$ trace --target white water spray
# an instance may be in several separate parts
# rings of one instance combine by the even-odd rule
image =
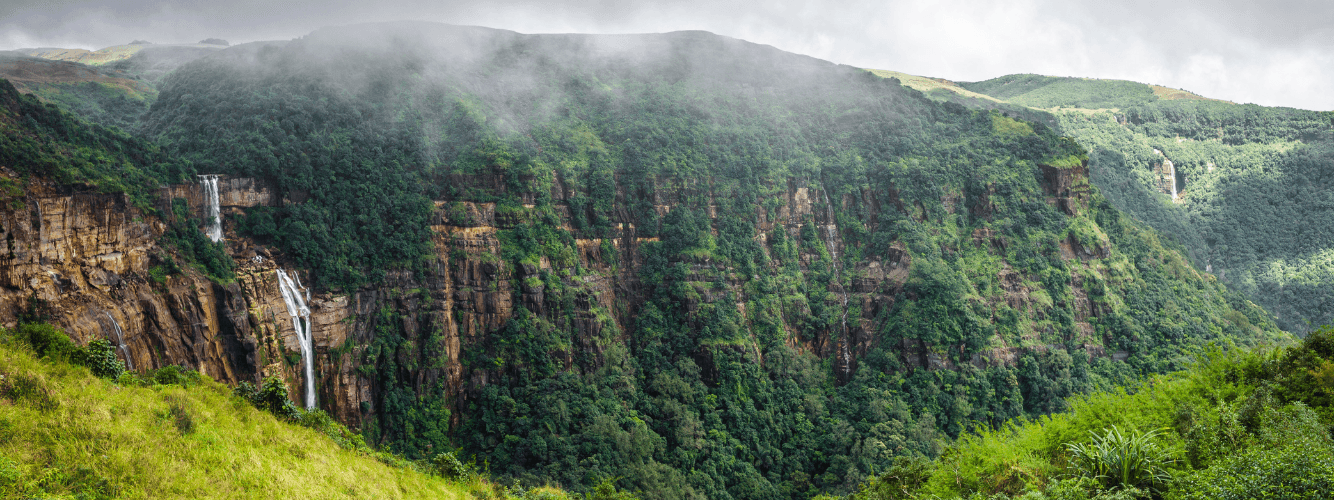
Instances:
[[[827,195],[827,190],[822,183],[821,190],[822,198],[829,211],[831,224],[825,226],[825,242],[832,259],[834,267],[833,282],[837,283],[841,292],[841,329],[840,356],[843,362],[845,377],[851,368],[850,361],[850,340],[847,326],[848,294],[841,282],[841,262],[838,256],[835,241],[838,226],[834,223],[833,208]]]
[[[133,364],[126,345],[123,339],[123,333],[121,328],[113,316],[104,311],[105,316],[110,320],[117,338],[118,346],[124,356],[128,370],[134,370]]]
[[[1170,160],[1164,160],[1164,163],[1168,166],[1171,179],[1171,191],[1172,201],[1176,202],[1178,198],[1178,193],[1176,183],[1174,165]]]
[[[221,241],[223,237],[220,208],[220,200],[218,190],[218,175],[199,175],[204,194],[206,207],[206,217],[208,221],[207,234],[210,239],[215,243]]]
[[[311,332],[310,312],[305,302],[309,297],[309,292],[295,282],[281,269],[276,270],[279,283],[279,290],[282,295],[289,314],[292,318],[294,328],[300,345],[304,368],[305,382],[305,408],[310,409],[316,407],[316,400],[314,384],[314,368],[313,344]]]

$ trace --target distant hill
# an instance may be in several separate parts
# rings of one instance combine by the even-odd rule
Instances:
[[[113,46],[91,51],[86,49],[54,48],[28,48],[18,49],[14,51],[24,55],[48,59],[75,62],[95,66],[107,64],[127,59],[144,50],[179,50],[200,49],[212,51],[222,49],[226,44],[206,43],[210,40],[206,40],[197,44],[152,44],[147,42],[137,41],[131,44]]]
[[[157,92],[153,86],[126,73],[103,66],[90,66],[74,62],[26,56],[15,52],[0,52],[0,78],[9,80],[20,92],[31,93],[45,101],[58,104],[63,108],[93,122],[127,129],[133,126],[156,98]]]
[[[66,110],[98,124],[129,130],[135,126],[157,97],[156,81],[181,65],[224,49],[226,44],[204,44],[159,45],[137,44],[110,47],[96,51],[50,48],[0,51],[0,78],[9,80],[19,91],[33,94],[44,101],[58,104]]]
[[[959,84],[960,88],[1009,102],[1037,108],[1058,108],[1111,109],[1140,105],[1160,100],[1204,100],[1208,99],[1186,91],[1122,80],[1062,77],[1053,77],[1029,74],[1020,74],[1001,77],[980,82],[966,82]]]
[[[998,105],[975,98],[953,98],[943,92],[963,96],[981,95],[1048,115],[1054,127],[1089,148],[1092,180],[1115,205],[1185,245],[1196,266],[1219,277],[1277,315],[1280,327],[1299,332],[1334,322],[1334,212],[1326,194],[1334,190],[1334,181],[1328,173],[1334,164],[1334,113],[1234,103],[1203,97],[1187,91],[1127,81],[1020,75],[1009,75],[987,81],[955,83],[907,76],[900,80],[936,99],[942,96],[971,107],[989,109]]]

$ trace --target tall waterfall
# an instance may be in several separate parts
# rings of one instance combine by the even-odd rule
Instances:
[[[278,269],[276,273],[279,281],[279,288],[292,321],[300,345],[304,368],[305,382],[305,408],[310,409],[316,407],[316,400],[314,384],[314,368],[313,343],[311,333],[310,312],[306,304],[310,293],[291,279],[282,269]]]
[[[829,211],[831,224],[825,226],[825,242],[833,263],[834,269],[832,282],[836,283],[841,293],[841,325],[840,354],[846,376],[851,367],[850,360],[849,332],[847,326],[848,294],[841,282],[841,262],[838,256],[835,241],[837,233],[837,225],[834,220],[833,206],[828,199],[826,187],[822,183],[821,188],[822,198]]]
[[[123,333],[115,318],[107,312],[104,311],[105,316],[110,320],[117,338],[118,346],[124,356],[126,363],[128,369],[133,370],[133,363],[123,339]]]
[[[1171,179],[1171,191],[1172,201],[1176,202],[1178,198],[1178,193],[1176,183],[1175,172],[1173,163],[1169,160],[1164,160],[1164,163],[1168,166]]]
[[[206,206],[206,217],[208,222],[207,235],[214,242],[220,242],[223,238],[220,208],[220,200],[218,190],[218,175],[200,175],[201,183],[203,188]]]

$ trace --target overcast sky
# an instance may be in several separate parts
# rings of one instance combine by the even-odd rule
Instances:
[[[176,0],[1,0],[0,5],[0,50],[39,46],[95,49],[142,39],[158,43],[192,43],[211,36],[237,42],[292,39],[324,26],[407,19],[487,26],[524,32],[637,33],[698,29],[770,45],[840,63],[971,82],[1014,73],[1125,79],[1186,89],[1209,97],[1268,105],[1334,111],[1334,2],[1329,0],[1207,1],[1136,0],[870,1],[791,1],[674,0],[668,1],[562,0],[545,2],[518,0],[383,0],[374,1]]]

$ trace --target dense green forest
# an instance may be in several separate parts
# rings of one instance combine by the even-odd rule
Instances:
[[[438,362],[436,341],[405,338],[402,311],[384,309],[363,363],[378,385],[377,418],[364,429],[369,440],[416,458],[451,446],[485,461],[501,479],[584,489],[608,477],[648,498],[802,498],[821,492],[848,492],[899,456],[939,454],[939,443],[973,428],[1064,409],[1067,396],[1186,366],[1190,347],[1225,338],[1248,344],[1284,338],[1262,310],[1193,269],[1177,244],[1123,216],[1078,175],[1087,152],[1045,125],[931,100],[865,72],[719,36],[690,32],[635,37],[533,36],[476,28],[405,24],[319,31],[294,42],[237,46],[169,73],[140,129],[193,171],[265,178],[294,203],[249,213],[239,227],[312,271],[317,286],[338,291],[376,283],[389,269],[431,273],[428,224],[434,200],[497,203],[500,266],[520,271],[550,261],[552,269],[514,275],[515,305],[524,290],[542,289],[541,303],[518,307],[506,325],[465,345],[464,369],[488,374],[486,383],[472,387],[458,427],[444,429],[438,389],[412,387],[410,370]],[[637,263],[618,263],[614,248],[603,253],[612,266],[633,265],[623,302],[611,310],[589,305],[588,281],[603,272],[580,265],[574,240],[609,237],[629,223],[645,241]],[[867,261],[886,259],[901,249],[912,258],[908,280],[873,292],[887,297],[877,312],[845,301]],[[789,182],[834,201],[875,193],[881,204],[816,202],[817,211],[795,228],[759,229],[755,214],[779,212]],[[867,323],[870,342],[852,361],[804,346],[852,344],[850,319]],[[1073,182],[1063,211],[1045,174]],[[666,214],[655,209],[655,194],[674,199]],[[587,340],[584,313],[602,326]],[[552,196],[557,183],[572,196]]]
[[[960,84],[966,89],[1036,108],[1084,108],[1077,110],[1055,110],[1058,130],[1088,148],[1094,184],[1101,188],[1113,204],[1185,246],[1197,268],[1206,269],[1276,315],[1280,328],[1303,333],[1318,325],[1334,322],[1334,268],[1328,254],[1334,246],[1333,213],[1327,199],[1331,186],[1330,166],[1334,164],[1334,113],[1236,104],[1194,97],[1182,99],[1161,98],[1150,85],[1120,81],[1013,75],[982,82]],[[1160,182],[1164,159],[1173,162],[1179,197],[1174,204]]]
[[[188,166],[174,161],[155,142],[125,133],[119,129],[89,123],[51,103],[43,103],[30,94],[20,94],[9,81],[0,79],[0,164],[9,171],[0,176],[0,198],[9,209],[22,208],[32,183],[53,182],[58,189],[107,193],[124,193],[130,203],[145,213],[164,215],[169,224],[162,242],[185,260],[215,281],[223,282],[231,279],[233,263],[221,245],[211,242],[197,230],[202,224],[191,216],[176,199],[171,207],[160,207],[152,197],[152,190],[162,184],[190,179]],[[162,269],[180,273],[179,265],[169,255],[153,256],[163,264]]]
[[[1071,399],[1071,411],[1035,419],[1017,419],[996,430],[981,429],[956,441],[934,461],[904,457],[848,497],[855,500],[926,498],[1122,499],[1141,498],[1194,499],[1295,498],[1329,498],[1334,492],[1334,441],[1329,434],[1334,412],[1327,389],[1334,373],[1334,329],[1326,327],[1310,333],[1299,346],[1249,351],[1229,346],[1211,347],[1183,372],[1151,377],[1126,389],[1096,392]]]
[[[1004,484],[964,488],[930,467],[953,467],[970,445],[1005,435],[1007,422],[1088,407],[1080,393],[1136,386],[1141,377],[1193,367],[1212,342],[1252,346],[1289,341],[1267,312],[1230,286],[1264,298],[1276,284],[1288,306],[1267,301],[1287,327],[1321,309],[1326,278],[1322,211],[1300,210],[1304,199],[1324,200],[1319,167],[1329,163],[1329,115],[1198,100],[1165,101],[1147,85],[1024,77],[967,86],[1010,102],[923,94],[863,71],[699,31],[637,36],[534,35],[418,22],[321,30],[294,41],[238,45],[198,59],[126,60],[124,69],[159,90],[148,111],[89,105],[74,111],[120,129],[92,126],[10,89],[0,164],[26,174],[142,197],[150,188],[213,173],[260,178],[285,201],[232,219],[240,236],[274,247],[281,261],[308,270],[318,292],[353,293],[406,274],[421,288],[385,290],[390,300],[362,320],[373,326],[358,346],[357,373],[373,382],[375,401],[360,434],[369,444],[413,458],[472,457],[502,483],[597,492],[614,484],[646,498],[806,498],[819,494],[853,494],[886,482],[883,473],[915,466],[930,493],[1022,493],[1027,486],[1065,481],[1087,494],[1096,487],[1052,472],[1061,465],[1022,465],[1044,476],[986,476]],[[501,327],[461,340],[468,386],[458,401],[424,373],[442,367],[446,354],[440,302],[429,287],[475,260],[511,284],[513,313]],[[182,203],[160,214],[176,221],[163,238],[216,282],[231,279],[231,258],[199,233]],[[432,223],[476,227],[465,203],[495,203],[495,253],[433,245]],[[1157,150],[1176,163],[1183,203],[1174,204],[1158,191]],[[797,190],[810,195],[810,211],[786,227],[778,214],[798,209],[785,200]],[[901,278],[879,277],[870,264],[908,265]],[[608,308],[596,299],[599,281],[612,281],[616,299]],[[1116,420],[1079,426],[1072,443]],[[1215,454],[1191,467],[1206,472],[1211,464],[1237,461]],[[596,258],[581,256],[580,242],[600,241]],[[1058,107],[1117,108],[1109,112],[1043,111]],[[427,336],[415,336],[406,324],[434,325]],[[1264,403],[1300,421],[1303,410]],[[611,242],[640,240],[633,253]]]

